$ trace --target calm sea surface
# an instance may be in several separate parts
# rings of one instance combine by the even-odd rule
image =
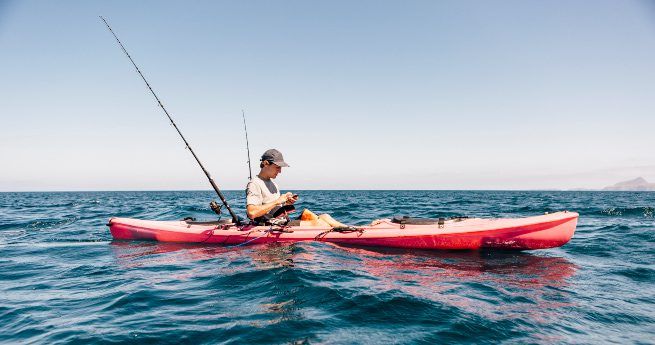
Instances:
[[[346,223],[364,224],[375,218],[406,214],[419,217],[467,215],[473,217],[522,217],[560,210],[579,211],[580,219],[575,237],[562,248],[525,252],[441,252],[347,248],[315,242],[230,248],[207,246],[112,241],[106,222],[112,216],[170,220],[191,216],[201,219],[213,218],[207,206],[213,195],[208,191],[189,192],[112,192],[0,193],[0,343],[73,343],[84,342],[183,343],[452,343],[655,343],[655,193],[619,192],[376,191],[300,191],[300,206],[327,213]],[[239,214],[243,214],[243,191],[226,192]]]

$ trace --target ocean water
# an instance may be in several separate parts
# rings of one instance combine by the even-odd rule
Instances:
[[[209,220],[213,215],[207,205],[213,196],[209,191],[171,192],[108,192],[0,193],[0,343],[175,343],[276,344],[457,343],[614,343],[655,344],[655,192],[377,191],[299,191],[299,206],[330,213],[343,222],[362,225],[375,218],[406,214],[419,217],[451,216],[492,217],[522,217],[565,209],[581,213],[575,238],[561,248],[521,252],[467,251],[420,251],[349,248],[318,242],[228,247],[113,241],[105,224],[113,216],[168,220],[190,216]],[[225,193],[239,214],[243,214],[243,191],[229,191]]]

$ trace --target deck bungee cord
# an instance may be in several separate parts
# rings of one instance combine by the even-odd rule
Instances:
[[[315,241],[319,241],[324,238],[330,233],[335,232],[345,234],[353,233],[357,232],[357,237],[361,236],[364,232],[366,230],[362,227],[347,226],[345,227],[334,227],[327,230],[318,234],[314,238]]]
[[[241,226],[241,221],[231,208],[224,196],[211,176],[205,168],[178,127],[173,120],[171,116],[162,103],[126,49],[112,29],[105,18],[101,16],[99,16],[119,44],[121,48],[145,83],[148,88],[163,111],[170,121],[171,124],[176,130],[182,139],[186,147],[191,153],[208,179],[212,187],[225,207],[231,215],[233,221],[237,226]],[[210,204],[211,209],[220,215],[220,207],[216,202],[212,201]],[[245,114],[244,117],[244,127],[245,125]],[[248,159],[249,165],[250,163],[250,159]]]
[[[249,239],[247,238],[256,230],[252,230],[247,233],[244,242],[238,244],[232,245],[227,245],[224,247],[228,248],[231,248],[243,246],[251,243],[261,238],[267,237],[277,232],[281,233],[282,232],[289,232],[284,230],[284,227],[280,228],[275,228],[272,224],[268,229],[264,230],[262,235]],[[294,231],[289,231],[292,232]]]
[[[225,237],[224,241],[221,243],[223,247],[227,248],[231,248],[243,246],[251,243],[259,239],[272,235],[277,234],[294,232],[291,230],[286,230],[284,226],[280,227],[278,226],[270,225],[268,229],[262,230],[256,230],[252,228],[245,233],[245,235],[241,234],[240,233],[240,237],[243,237],[243,242],[237,244],[231,245],[225,245],[230,238],[230,236]],[[217,226],[217,228],[207,231],[207,238],[199,243],[206,243],[214,235],[214,231],[222,228]],[[262,232],[262,234],[258,236],[249,239],[250,235],[256,232]],[[245,232],[247,227],[239,229]]]

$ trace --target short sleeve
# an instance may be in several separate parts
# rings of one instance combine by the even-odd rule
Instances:
[[[253,182],[249,182],[246,189],[246,205],[262,205],[263,203],[263,198],[262,194],[261,189],[257,184]]]

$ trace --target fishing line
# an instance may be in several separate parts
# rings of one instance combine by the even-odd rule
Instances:
[[[249,146],[247,130],[245,117],[245,113],[243,109],[242,110],[242,115],[244,126],[245,136],[246,140],[247,152],[248,161],[247,159],[249,171],[249,180],[252,180],[252,173],[250,155]]]

